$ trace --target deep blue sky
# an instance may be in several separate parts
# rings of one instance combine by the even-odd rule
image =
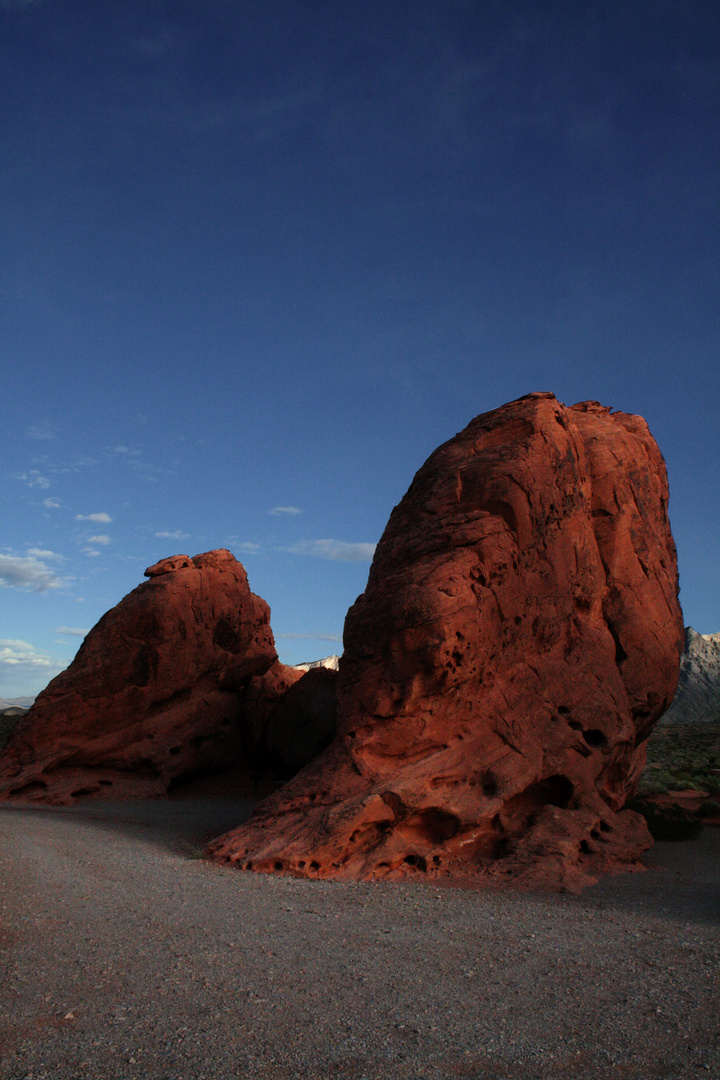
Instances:
[[[268,600],[281,657],[292,663],[339,651],[344,614],[366,582],[370,549],[427,454],[480,413],[533,390],[551,390],[567,404],[589,398],[645,416],[668,462],[685,621],[704,633],[720,630],[719,318],[720,276],[720,7],[715,0],[620,0],[613,2],[510,0],[0,0],[0,321],[3,376],[0,571],[0,696],[34,693],[72,657],[83,632],[142,579],[143,568],[165,555],[227,546],[245,563],[253,589]]]

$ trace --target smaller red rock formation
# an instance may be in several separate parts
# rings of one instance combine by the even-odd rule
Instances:
[[[643,420],[588,401],[567,409],[550,394],[533,394],[473,420],[467,428],[432,454],[393,513],[377,548],[366,590],[347,614],[338,690],[338,736],[329,748],[261,806],[251,820],[209,845],[210,856],[246,869],[325,878],[401,878],[413,875],[579,888],[600,871],[631,867],[652,842],[641,815],[621,810],[645,763],[644,742],[675,694],[683,639],[675,550],[667,514],[667,477],[661,455]]]
[[[103,616],[87,636],[71,666],[52,681],[26,716],[19,720],[0,759],[0,798],[67,804],[82,796],[162,795],[178,779],[231,767],[247,753],[247,738],[241,722],[241,699],[253,677],[262,677],[277,660],[266,602],[250,591],[245,570],[229,551],[217,550],[191,558],[182,554],[162,561],[147,569],[148,579]]]

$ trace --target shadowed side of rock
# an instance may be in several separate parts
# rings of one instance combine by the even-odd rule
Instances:
[[[683,635],[675,551],[667,514],[668,487],[663,459],[643,420],[588,401],[567,409],[550,394],[533,394],[478,418],[430,457],[393,513],[376,552],[366,590],[347,615],[338,689],[339,734],[329,749],[259,807],[253,819],[209,846],[211,857],[253,870],[350,879],[427,875],[578,889],[600,871],[632,867],[651,841],[641,816],[621,809],[643,766],[645,740],[675,694]]]
[[[120,798],[132,795],[162,795],[179,779],[227,768],[241,760],[246,751],[247,737],[240,720],[241,700],[251,679],[266,672],[278,659],[269,622],[269,605],[250,591],[245,570],[229,551],[221,549],[190,558],[180,554],[147,569],[148,579],[103,616],[87,636],[71,666],[55,678],[16,725],[0,758],[0,798],[65,803],[83,796]]]

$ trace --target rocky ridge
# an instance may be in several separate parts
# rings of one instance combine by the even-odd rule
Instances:
[[[678,689],[674,701],[662,718],[662,723],[681,723],[720,719],[720,633],[701,635],[688,626],[685,630],[685,647],[681,658]]]

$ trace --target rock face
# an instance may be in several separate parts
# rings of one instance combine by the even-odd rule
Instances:
[[[83,796],[163,795],[174,780],[234,765],[246,751],[246,734],[239,720],[241,700],[252,677],[264,674],[277,659],[266,602],[251,593],[244,569],[228,550],[218,550],[192,557],[176,556],[147,569],[148,579],[103,616],[87,636],[71,666],[52,681],[26,716],[18,721],[0,758],[0,797],[67,804]]]
[[[698,634],[692,627],[687,627],[685,633],[685,648],[681,658],[678,691],[670,708],[661,719],[663,723],[678,723],[720,719],[720,633],[705,635]]]
[[[375,554],[366,591],[348,612],[338,686],[338,735],[329,749],[259,807],[253,819],[209,845],[210,856],[246,869],[327,878],[396,878],[416,874],[578,889],[601,871],[631,866],[652,842],[640,815],[621,810],[645,763],[643,743],[675,694],[683,638],[675,550],[667,515],[668,487],[663,459],[643,420],[587,401],[567,409],[550,394],[533,394],[473,420],[467,428],[432,454],[393,513]]]

